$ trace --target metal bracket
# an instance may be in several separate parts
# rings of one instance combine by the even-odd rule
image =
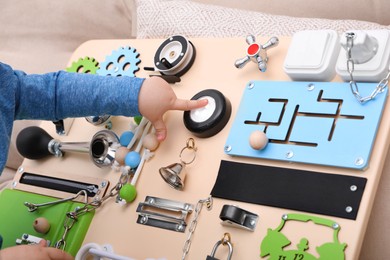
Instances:
[[[185,220],[188,214],[192,212],[194,208],[194,205],[188,203],[184,203],[176,201],[149,196],[147,196],[144,202],[139,203],[136,211],[139,213],[137,223],[161,228],[184,233],[187,225]],[[164,211],[167,213],[162,213]]]
[[[255,231],[254,230],[257,224],[258,219],[258,215],[242,209],[234,205],[224,205],[219,216],[222,221],[222,223],[221,224],[240,228],[251,231]]]
[[[20,239],[16,239],[16,243],[17,245],[30,244],[39,244],[42,239],[42,238],[27,234],[28,233],[24,233]],[[46,240],[47,246],[50,246],[50,241],[48,240]]]
[[[53,121],[54,125],[55,125],[56,133],[61,136],[64,136],[68,135],[69,132],[74,120],[74,118],[66,118],[66,119],[55,121]]]

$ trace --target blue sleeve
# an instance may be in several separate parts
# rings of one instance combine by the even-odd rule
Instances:
[[[81,117],[97,115],[113,115],[134,116],[139,115],[138,106],[138,97],[140,89],[144,79],[131,77],[111,77],[88,74],[70,73],[62,71],[40,75],[27,75],[23,72],[15,71],[15,75],[18,81],[15,119],[36,119],[57,120],[69,117]]]
[[[13,125],[13,121],[17,119],[28,119],[57,120],[72,117],[81,117],[99,115],[113,115],[134,116],[139,115],[138,104],[138,98],[140,89],[144,80],[143,78],[125,77],[110,77],[87,74],[69,73],[63,71],[39,75],[29,75],[20,71],[15,71],[9,66],[0,62],[0,176],[7,159]]]

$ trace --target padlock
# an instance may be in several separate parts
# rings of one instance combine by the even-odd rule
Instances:
[[[220,240],[215,244],[211,253],[211,255],[208,255],[206,259],[207,260],[220,260],[214,257],[216,252],[218,248],[221,244],[223,245],[227,245],[229,249],[229,253],[227,259],[227,260],[231,260],[231,259],[233,252],[233,247],[230,241],[230,235],[229,233],[225,233],[223,238]]]

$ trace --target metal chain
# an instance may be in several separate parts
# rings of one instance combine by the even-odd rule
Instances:
[[[76,221],[77,221],[79,216],[94,210],[98,208],[108,199],[117,195],[122,187],[129,179],[129,172],[125,173],[122,173],[117,184],[110,190],[108,194],[99,199],[94,200],[88,203],[85,203],[83,207],[76,207],[74,211],[66,213],[66,218],[64,222],[64,231],[61,239],[56,242],[55,247],[59,249],[65,250],[66,242],[66,237],[68,233],[71,229]]]
[[[382,93],[387,86],[389,81],[390,75],[390,70],[386,77],[381,80],[378,84],[374,90],[369,96],[363,97],[360,95],[356,81],[355,81],[353,76],[354,68],[355,63],[352,58],[352,54],[353,42],[355,35],[353,32],[347,32],[346,35],[347,43],[346,41],[347,61],[347,70],[349,74],[350,78],[350,82],[349,82],[351,90],[356,99],[361,103],[364,103],[373,99],[380,93]]]
[[[182,260],[184,260],[186,257],[189,251],[191,245],[191,241],[193,234],[194,233],[198,222],[198,218],[204,204],[209,211],[210,209],[211,211],[213,202],[211,196],[206,199],[200,200],[199,200],[195,208],[195,214],[190,224],[189,229],[189,233],[187,238],[184,244],[183,251]]]

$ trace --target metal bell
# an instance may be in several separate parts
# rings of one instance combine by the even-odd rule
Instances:
[[[173,188],[177,190],[183,190],[184,188],[184,182],[186,174],[185,165],[182,163],[175,163],[168,166],[160,168],[159,172],[161,176],[164,180],[166,182]]]

